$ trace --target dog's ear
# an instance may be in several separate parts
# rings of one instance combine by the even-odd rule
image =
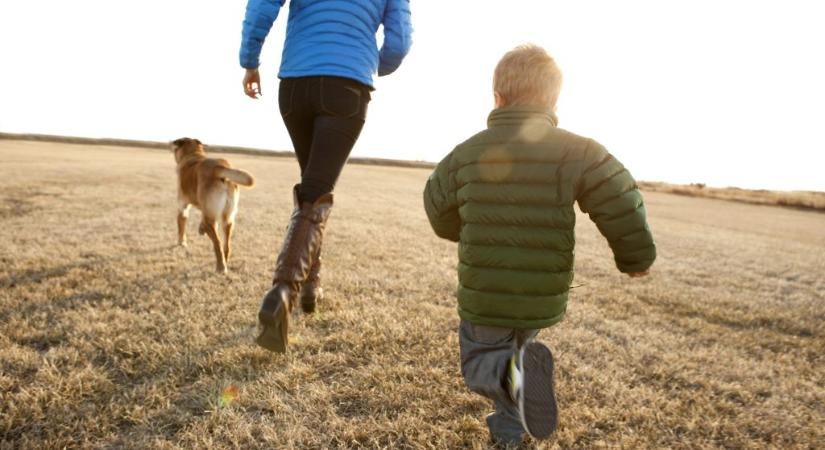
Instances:
[[[203,145],[201,141],[197,139],[194,139],[194,142],[201,146]]]
[[[180,138],[171,142],[172,145],[176,147],[178,147],[184,145],[188,139],[189,138]]]

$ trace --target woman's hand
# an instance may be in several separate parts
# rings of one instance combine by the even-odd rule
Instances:
[[[243,81],[244,93],[251,98],[256,99],[262,94],[260,82],[260,77],[259,73],[257,69],[247,69]]]

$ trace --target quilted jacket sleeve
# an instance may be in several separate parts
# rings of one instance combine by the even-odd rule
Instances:
[[[259,64],[259,58],[264,41],[278,15],[281,8],[286,0],[248,0],[242,32],[242,41],[239,55],[240,59],[240,64],[243,68],[252,69],[258,68]]]
[[[449,169],[451,153],[440,162],[427,181],[424,192],[424,207],[432,228],[437,236],[451,241],[458,242],[461,229],[461,223],[458,211],[454,181]]]
[[[633,178],[624,166],[595,141],[590,141],[584,155],[584,170],[579,183],[577,199],[583,212],[587,213],[607,240],[613,252],[617,267],[622,273],[641,272],[647,270],[653,263],[656,257],[656,247],[646,219],[646,212],[642,196]]]
[[[382,22],[384,27],[384,41],[379,54],[379,62],[378,75],[383,76],[391,74],[401,65],[402,61],[409,51],[412,43],[411,37],[412,33],[410,2],[409,0],[388,0],[386,8]]]

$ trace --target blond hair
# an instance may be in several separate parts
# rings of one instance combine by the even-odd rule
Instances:
[[[560,92],[562,80],[562,74],[554,60],[542,47],[532,44],[526,44],[519,46],[505,54],[497,65],[494,73],[493,88],[503,99],[505,105],[510,106],[520,105],[527,106],[555,107]]]

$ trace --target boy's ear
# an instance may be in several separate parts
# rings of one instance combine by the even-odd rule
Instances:
[[[506,100],[499,92],[495,91],[494,90],[494,94],[495,108],[498,108],[502,107],[506,105]]]

